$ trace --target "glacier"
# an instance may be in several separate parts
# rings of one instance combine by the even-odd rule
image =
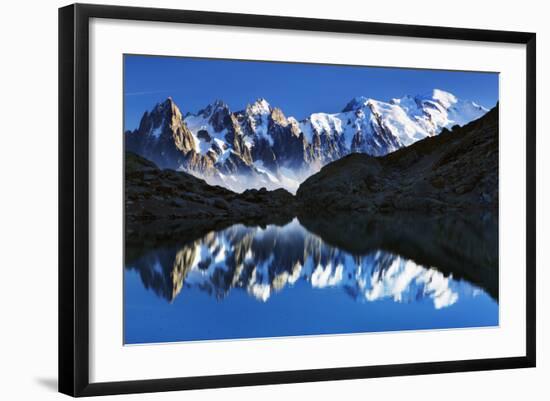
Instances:
[[[273,106],[263,97],[249,104],[242,110],[233,112],[225,102],[217,100],[195,113],[182,114],[179,108],[171,98],[155,106],[150,112],[146,112],[136,130],[126,132],[126,148],[151,160],[161,167],[183,170],[205,180],[212,185],[220,185],[237,192],[248,189],[265,187],[269,190],[283,188],[295,194],[300,183],[325,165],[351,153],[364,153],[374,156],[383,156],[457,125],[462,126],[484,115],[489,110],[472,101],[460,99],[451,93],[440,89],[434,89],[426,93],[413,96],[409,95],[384,101],[361,96],[353,98],[337,113],[316,112],[301,119],[292,116],[286,117],[281,109]]]

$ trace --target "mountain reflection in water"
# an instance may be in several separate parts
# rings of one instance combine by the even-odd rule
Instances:
[[[177,240],[133,253],[133,260],[127,260],[125,272],[125,343],[131,343],[281,336],[285,335],[328,334],[396,330],[489,326],[498,324],[498,257],[497,226],[493,218],[467,220],[443,218],[383,220],[348,216],[340,218],[295,218],[283,225],[251,226],[236,224],[178,244]]]

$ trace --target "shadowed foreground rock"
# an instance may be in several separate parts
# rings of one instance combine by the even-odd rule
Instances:
[[[462,127],[455,126],[452,131],[445,130],[437,136],[428,138],[383,157],[376,158],[363,154],[352,154],[322,168],[320,172],[312,176],[300,185],[296,197],[299,204],[308,210],[319,210],[384,212],[398,210],[431,211],[438,210],[443,211],[473,209],[498,209],[498,106],[481,118]]]
[[[194,177],[189,174],[168,169],[162,171],[153,163],[135,154],[127,152],[125,168],[125,208],[127,240],[135,236],[145,237],[150,233],[156,237],[161,236],[163,232],[170,236],[180,232],[191,237],[209,229],[224,227],[236,222],[247,221],[251,223],[261,224],[264,219],[286,221],[292,217],[295,209],[294,198],[290,193],[282,189],[270,191],[264,189],[247,191],[238,194],[221,187],[208,185],[205,181]]]

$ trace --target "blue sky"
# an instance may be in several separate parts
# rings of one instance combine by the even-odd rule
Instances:
[[[242,109],[259,97],[266,98],[272,106],[280,107],[286,115],[301,119],[314,112],[339,112],[352,97],[363,96],[386,101],[392,98],[425,93],[435,88],[446,90],[461,98],[471,100],[489,108],[494,106],[498,99],[498,73],[488,73],[392,68],[345,66],[228,60],[202,59],[174,57],[124,55],[125,129],[135,129],[145,111],[153,108],[155,104],[171,96],[184,114],[188,112],[196,112],[216,99],[222,99],[235,111]]]

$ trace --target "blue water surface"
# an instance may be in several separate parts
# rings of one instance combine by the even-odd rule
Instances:
[[[201,238],[180,245],[162,246],[148,250],[124,266],[124,343],[128,344],[332,334],[411,330],[498,326],[499,309],[495,294],[490,294],[479,285],[434,266],[424,266],[393,252],[376,248],[362,254],[329,244],[303,227],[298,218],[285,225],[249,226],[238,224],[222,230],[210,232]]]

